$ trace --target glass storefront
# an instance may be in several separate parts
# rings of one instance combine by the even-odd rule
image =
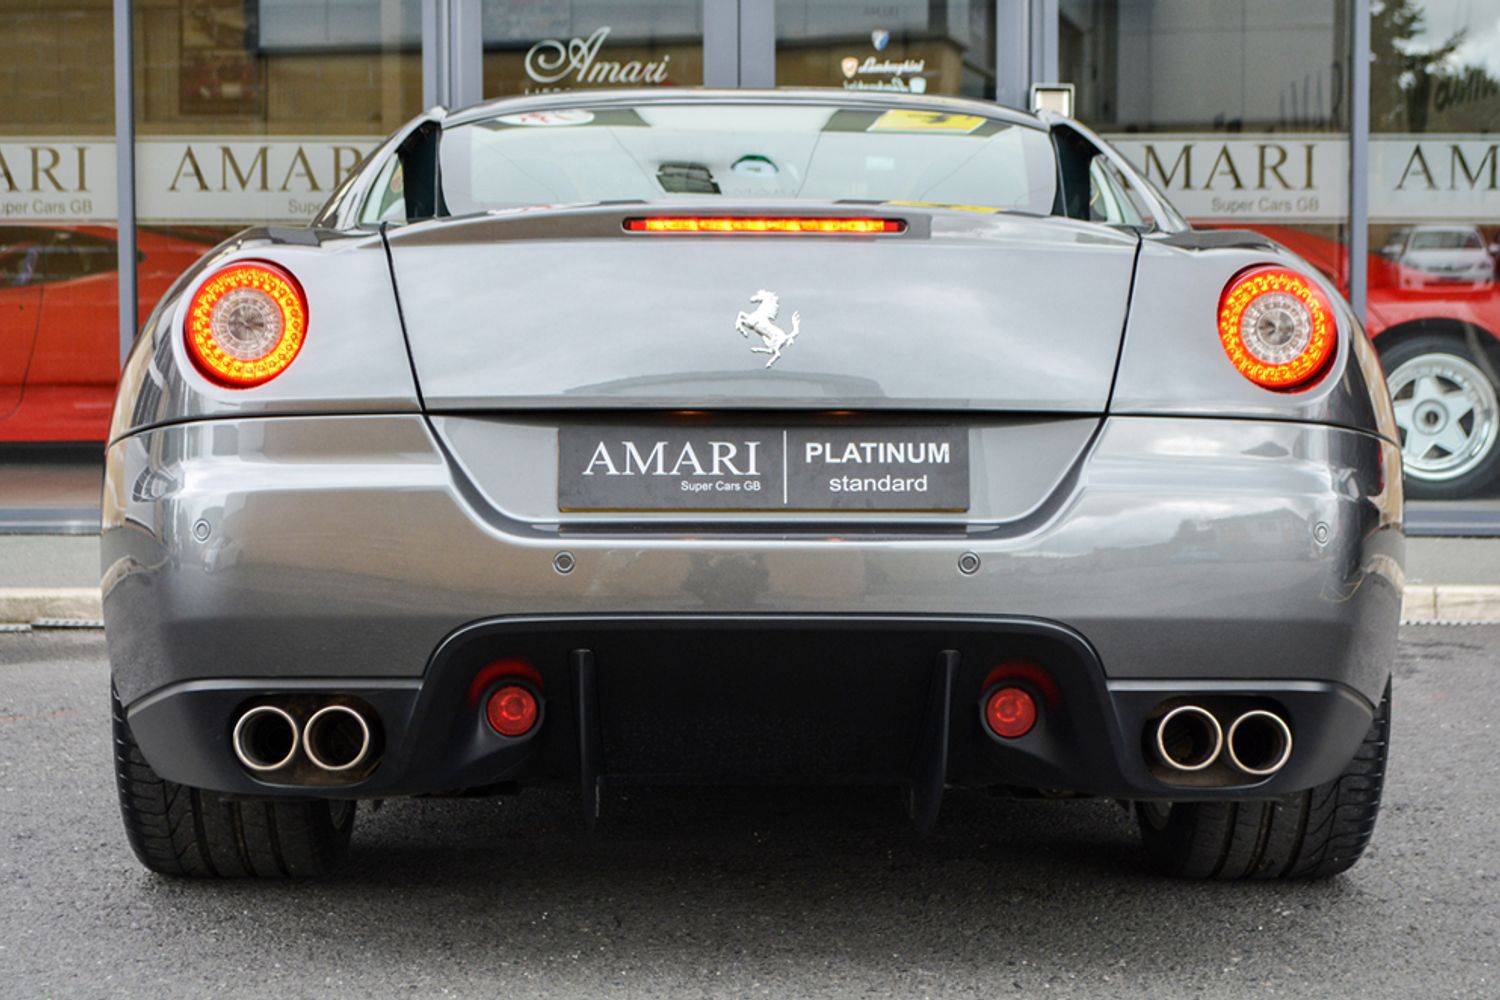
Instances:
[[[518,3],[513,0],[485,0],[480,9],[483,44],[483,94],[487,98],[563,90],[698,85],[703,83],[703,5],[700,0],[665,0],[649,4],[626,4],[604,0],[544,0]]]
[[[0,442],[28,442],[101,437],[118,366],[117,248],[114,206],[112,12],[109,0],[71,0],[0,5],[0,65],[5,66],[6,98],[0,105]]]
[[[1348,292],[1347,246],[1350,222],[1347,178],[1350,143],[1347,0],[1221,0],[1211,5],[1189,0],[1063,0],[1060,6],[1059,75],[1076,86],[1078,117],[1108,138],[1167,193],[1194,225],[1257,228],[1293,247]]]
[[[134,37],[136,132],[139,323],[175,278],[211,246],[248,223],[304,223],[349,170],[391,130],[420,109],[420,56],[417,31],[418,0],[136,0]],[[101,441],[106,430],[119,363],[112,11],[110,0],[41,1],[0,6],[0,54],[12,83],[0,117],[0,441]]]
[[[1424,500],[1487,504],[1500,492],[1500,288],[1500,194],[1495,133],[1500,127],[1500,3],[1450,0],[1376,0],[1371,5],[1367,218],[1349,219],[1352,138],[1348,59],[1353,4],[1343,0],[1228,0],[1208,5],[1182,0],[1060,0],[1059,75],[1077,86],[1079,117],[1109,136],[1167,191],[1196,225],[1254,228],[1282,242],[1334,278],[1349,294],[1351,226],[1366,226],[1365,321],[1388,371],[1405,450],[1408,494],[1421,520]],[[1488,514],[1500,531],[1500,508]]]
[[[1486,509],[1500,530],[1500,145],[1500,0],[1072,0],[1020,5],[1003,0],[668,0],[647,5],[594,0],[132,0],[138,323],[175,277],[205,250],[245,224],[301,224],[379,139],[433,101],[433,77],[473,79],[467,100],[572,89],[775,82],[781,85],[1014,99],[1028,81],[1073,83],[1079,119],[1112,139],[1201,226],[1255,228],[1291,246],[1365,304],[1368,328],[1389,368],[1406,447],[1411,497]],[[119,0],[5,0],[0,3],[0,56],[9,88],[0,115],[0,449],[0,508],[18,442],[99,442],[105,430],[118,362],[119,323],[113,20]],[[1368,8],[1372,55],[1368,93],[1354,94],[1349,57],[1357,13]],[[456,54],[433,47],[439,13],[464,26]],[[1350,168],[1362,163],[1369,212],[1352,218]],[[1351,245],[1366,246],[1363,285],[1351,289]]]
[[[1389,0],[1376,5],[1372,22],[1369,263],[1367,326],[1381,348],[1403,437],[1409,496],[1456,501],[1500,494],[1500,376],[1500,291],[1496,284],[1500,245],[1500,191],[1497,187],[1497,133],[1500,129],[1500,11],[1495,3]]]
[[[865,0],[775,0],[776,78],[778,85],[821,87],[922,94],[929,93],[992,99],[995,95],[995,6],[991,0],[955,0],[937,3],[921,0],[870,3]]]
[[[144,315],[183,270],[209,248],[246,225],[306,223],[348,173],[393,130],[422,109],[421,0],[135,0],[134,35],[138,293]]]

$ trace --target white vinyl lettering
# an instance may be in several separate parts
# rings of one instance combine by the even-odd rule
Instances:
[[[625,446],[624,474],[629,475],[637,474],[632,468],[638,469],[640,475],[665,475],[665,441],[658,441],[644,458],[634,442],[626,441]]]
[[[758,465],[758,449],[761,442],[757,441],[748,441],[746,445],[747,456],[748,462],[747,471],[742,474],[749,476],[759,476]]]
[[[692,466],[694,476],[702,476],[707,475],[692,446],[689,442],[688,444],[684,444],[672,471],[672,476],[678,476],[685,465]]]
[[[841,451],[836,451],[826,442],[809,442],[804,446],[807,463],[812,463],[816,458],[828,465],[884,463],[930,464],[947,464],[951,462],[951,444],[939,442],[910,442],[867,441],[863,442],[848,442]]]
[[[600,441],[593,456],[582,474],[586,476],[593,475],[595,466],[601,464],[606,468],[606,475],[619,475],[606,447],[605,443]]]
[[[738,446],[732,442],[720,441],[710,441],[711,449],[712,475],[718,476],[723,475],[726,468],[731,475],[742,476],[747,474],[739,469],[733,462],[738,453]]]
[[[543,84],[558,84],[571,75],[576,82],[584,84],[660,84],[666,82],[671,53],[664,53],[659,61],[630,61],[623,63],[598,59],[600,51],[611,30],[609,26],[601,26],[586,38],[575,37],[566,41],[559,39],[545,39],[536,43],[526,54],[523,65],[526,73],[533,81]]]

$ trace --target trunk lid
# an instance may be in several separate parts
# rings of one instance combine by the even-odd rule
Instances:
[[[559,408],[708,409],[974,410],[1098,414],[1106,407],[1125,321],[1138,237],[1070,220],[896,207],[798,204],[794,214],[903,218],[906,232],[880,235],[690,235],[626,232],[625,220],[651,214],[681,216],[695,213],[674,203],[670,212],[640,205],[536,210],[415,224],[389,232],[392,265],[419,388],[430,412]],[[728,209],[721,203],[699,214],[773,214],[764,203]],[[769,351],[795,329],[796,335],[768,368]]]

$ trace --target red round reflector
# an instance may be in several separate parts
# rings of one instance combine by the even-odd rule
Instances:
[[[985,710],[985,719],[990,729],[998,736],[1009,739],[1017,738],[1026,734],[1033,728],[1037,719],[1037,707],[1034,699],[1026,690],[1015,687],[1006,687],[995,690],[987,699]]]
[[[515,737],[527,734],[535,725],[538,717],[539,707],[535,695],[527,688],[517,685],[505,685],[491,694],[486,704],[486,716],[489,723],[496,732],[508,737]]]
[[[1237,275],[1223,291],[1220,302],[1218,327],[1221,343],[1232,364],[1245,377],[1267,389],[1289,391],[1304,387],[1324,372],[1333,355],[1337,340],[1337,324],[1330,302],[1316,284],[1296,272],[1279,266],[1254,267]]]
[[[280,267],[264,262],[240,262],[215,271],[198,289],[189,303],[184,333],[188,350],[199,370],[210,380],[230,388],[248,388],[265,383],[283,372],[293,362],[304,341],[307,329],[307,306],[303,290],[293,277]]]

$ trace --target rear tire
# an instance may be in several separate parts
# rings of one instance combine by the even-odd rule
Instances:
[[[1372,835],[1379,808],[1387,758],[1390,708],[1390,682],[1361,747],[1342,776],[1312,789],[1270,801],[1171,803],[1137,803],[1137,814],[1144,846],[1154,865],[1171,876],[1199,879],[1321,879],[1346,871],[1360,859]]]
[[[318,877],[332,870],[346,855],[353,825],[355,802],[319,800],[241,801],[163,779],[148,764],[138,748],[119,702],[111,693],[115,770],[126,837],[140,862],[154,872],[169,876],[207,878],[253,877],[266,878]]]

